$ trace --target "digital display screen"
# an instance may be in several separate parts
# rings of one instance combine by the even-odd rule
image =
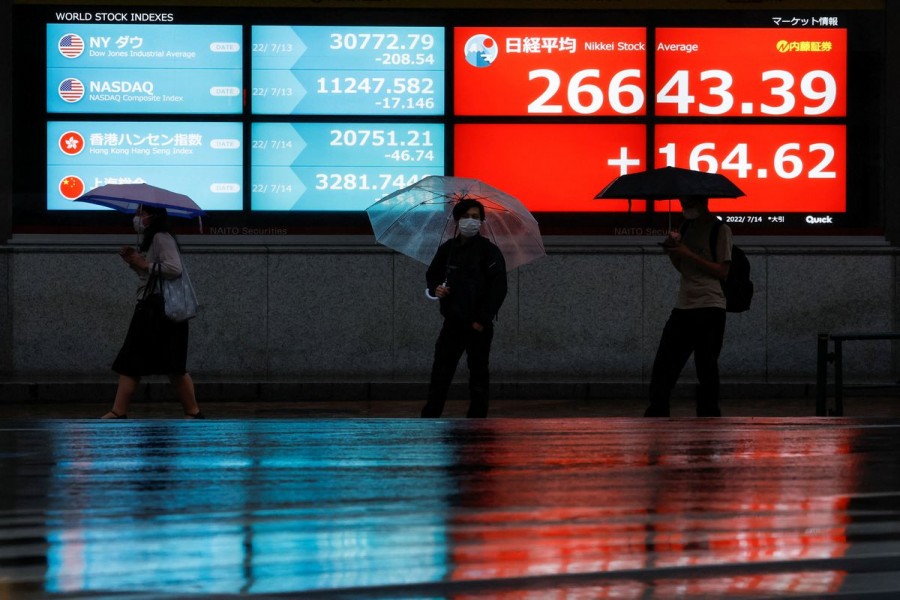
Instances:
[[[841,117],[846,115],[847,35],[845,29],[774,29],[698,28],[676,29],[662,28],[656,30],[656,114],[660,116]]]
[[[430,28],[287,26],[254,26],[252,30],[252,100],[254,114],[279,115],[319,115],[336,114],[359,115],[439,115],[444,113],[444,34],[442,28]]]
[[[434,124],[360,123],[317,123],[255,123],[252,128],[251,175],[251,201],[253,210],[362,211],[388,193],[412,184],[426,176],[444,174],[444,125]]]
[[[772,213],[771,223],[783,222],[787,213],[821,213],[840,214],[846,212],[846,127],[842,125],[730,125],[662,124],[654,126],[655,156],[651,165],[646,165],[646,129],[643,125],[476,124],[456,126],[455,171],[461,175],[496,182],[498,186],[527,201],[530,210],[549,212],[613,212],[629,210],[628,200],[594,200],[600,182],[610,182],[620,175],[668,166],[725,174],[746,194],[738,199],[711,199],[710,208],[718,213]],[[658,202],[655,207],[658,212],[678,208],[678,203]],[[642,211],[644,203],[632,203],[630,211]],[[747,218],[748,223],[760,223],[760,218]]]
[[[146,183],[188,195],[205,210],[241,210],[243,206],[242,129],[240,123],[183,122],[62,122],[55,121],[47,123],[47,209],[52,210],[108,210],[90,203],[72,202],[82,194],[102,185],[128,183]]]
[[[646,114],[646,28],[521,27],[513,28],[490,28],[462,27],[454,30],[456,66],[454,81],[454,102],[456,115],[582,115],[601,116]]]
[[[489,28],[467,27],[454,30],[454,49],[457,59],[454,81],[455,114],[474,117],[519,117],[519,123],[477,121],[455,126],[453,173],[490,181],[522,199],[532,211],[550,213],[668,212],[680,210],[677,201],[593,200],[596,193],[618,176],[667,165],[725,174],[746,193],[738,199],[711,199],[711,210],[731,217],[728,222],[769,226],[835,223],[848,214],[847,104],[848,34],[845,28],[650,28]],[[616,117],[607,124],[577,122],[578,117]],[[790,125],[747,121],[751,118],[790,120]],[[653,72],[654,88],[648,92],[643,74]],[[697,124],[697,117],[716,118],[715,124]]]
[[[553,124],[464,124],[455,127],[455,171],[457,175],[484,180],[526,202],[529,210],[539,212],[612,212],[628,210],[628,200],[594,200],[599,182],[612,180],[622,174],[643,169],[646,143],[646,129],[645,125]]]
[[[714,199],[709,202],[712,212],[751,214],[769,213],[774,217],[782,217],[788,213],[844,213],[846,209],[846,131],[843,125],[758,125],[739,124],[710,127],[703,125],[657,125],[656,130],[656,161],[653,168],[672,166],[724,174],[747,195],[734,199]],[[749,222],[761,222],[757,217]]]
[[[382,197],[431,174],[477,178],[516,197],[533,212],[547,234],[612,235],[633,223],[663,225],[679,203],[594,199],[617,176],[669,165],[724,174],[746,193],[738,199],[711,199],[711,210],[739,225],[738,234],[878,232],[885,228],[883,187],[885,92],[883,11],[851,9],[777,12],[766,10],[507,10],[502,21],[482,10],[289,8],[219,7],[212,25],[209,8],[189,6],[133,11],[85,11],[15,4],[13,44],[29,61],[14,57],[13,81],[45,98],[35,103],[27,94],[14,94],[13,231],[92,230],[96,223],[118,224],[90,205],[72,201],[80,194],[105,183],[142,181],[188,195],[213,215],[217,231],[277,229],[289,233],[369,233],[365,209]]]
[[[241,26],[226,26],[47,24],[47,49],[46,89],[47,113],[179,113],[240,114],[242,107],[242,49]]]

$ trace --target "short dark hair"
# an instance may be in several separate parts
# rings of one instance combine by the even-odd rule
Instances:
[[[477,207],[479,211],[481,220],[485,220],[485,212],[483,204],[476,200],[469,198],[463,198],[457,202],[452,211],[453,218],[457,221],[467,212],[473,207]]]
[[[144,232],[140,246],[141,251],[145,252],[150,248],[153,239],[157,232],[169,232],[168,214],[165,207],[152,206],[147,204],[139,206],[142,213],[152,216],[150,222]]]
[[[140,210],[142,213],[150,215],[155,218],[160,219],[167,219],[168,215],[167,210],[165,207],[156,206],[147,204],[140,205]]]

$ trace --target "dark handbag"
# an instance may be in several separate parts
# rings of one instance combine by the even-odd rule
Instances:
[[[156,263],[151,271],[141,297],[138,301],[134,317],[142,340],[151,348],[156,347],[162,339],[164,321],[166,321],[165,302],[161,287],[161,277],[158,263]]]

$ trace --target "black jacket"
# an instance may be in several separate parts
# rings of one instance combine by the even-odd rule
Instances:
[[[483,325],[489,325],[501,307],[507,292],[507,282],[505,261],[499,248],[486,238],[476,235],[462,243],[459,236],[447,241],[440,246],[426,273],[426,278],[429,292],[434,296],[435,288],[446,281],[451,291],[448,296],[440,300],[440,312],[445,318],[466,322],[477,322]]]

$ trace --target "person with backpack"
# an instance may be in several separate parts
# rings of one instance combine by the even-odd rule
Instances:
[[[653,365],[649,393],[650,404],[644,413],[644,417],[668,417],[670,413],[670,396],[689,357],[693,353],[699,385],[696,412],[699,417],[721,417],[719,402],[719,374],[718,361],[724,338],[727,302],[724,287],[732,262],[732,231],[708,211],[708,198],[701,196],[687,196],[680,199],[685,220],[679,232],[671,232],[661,245],[674,267],[680,274],[680,285],[676,303],[663,330]]]

